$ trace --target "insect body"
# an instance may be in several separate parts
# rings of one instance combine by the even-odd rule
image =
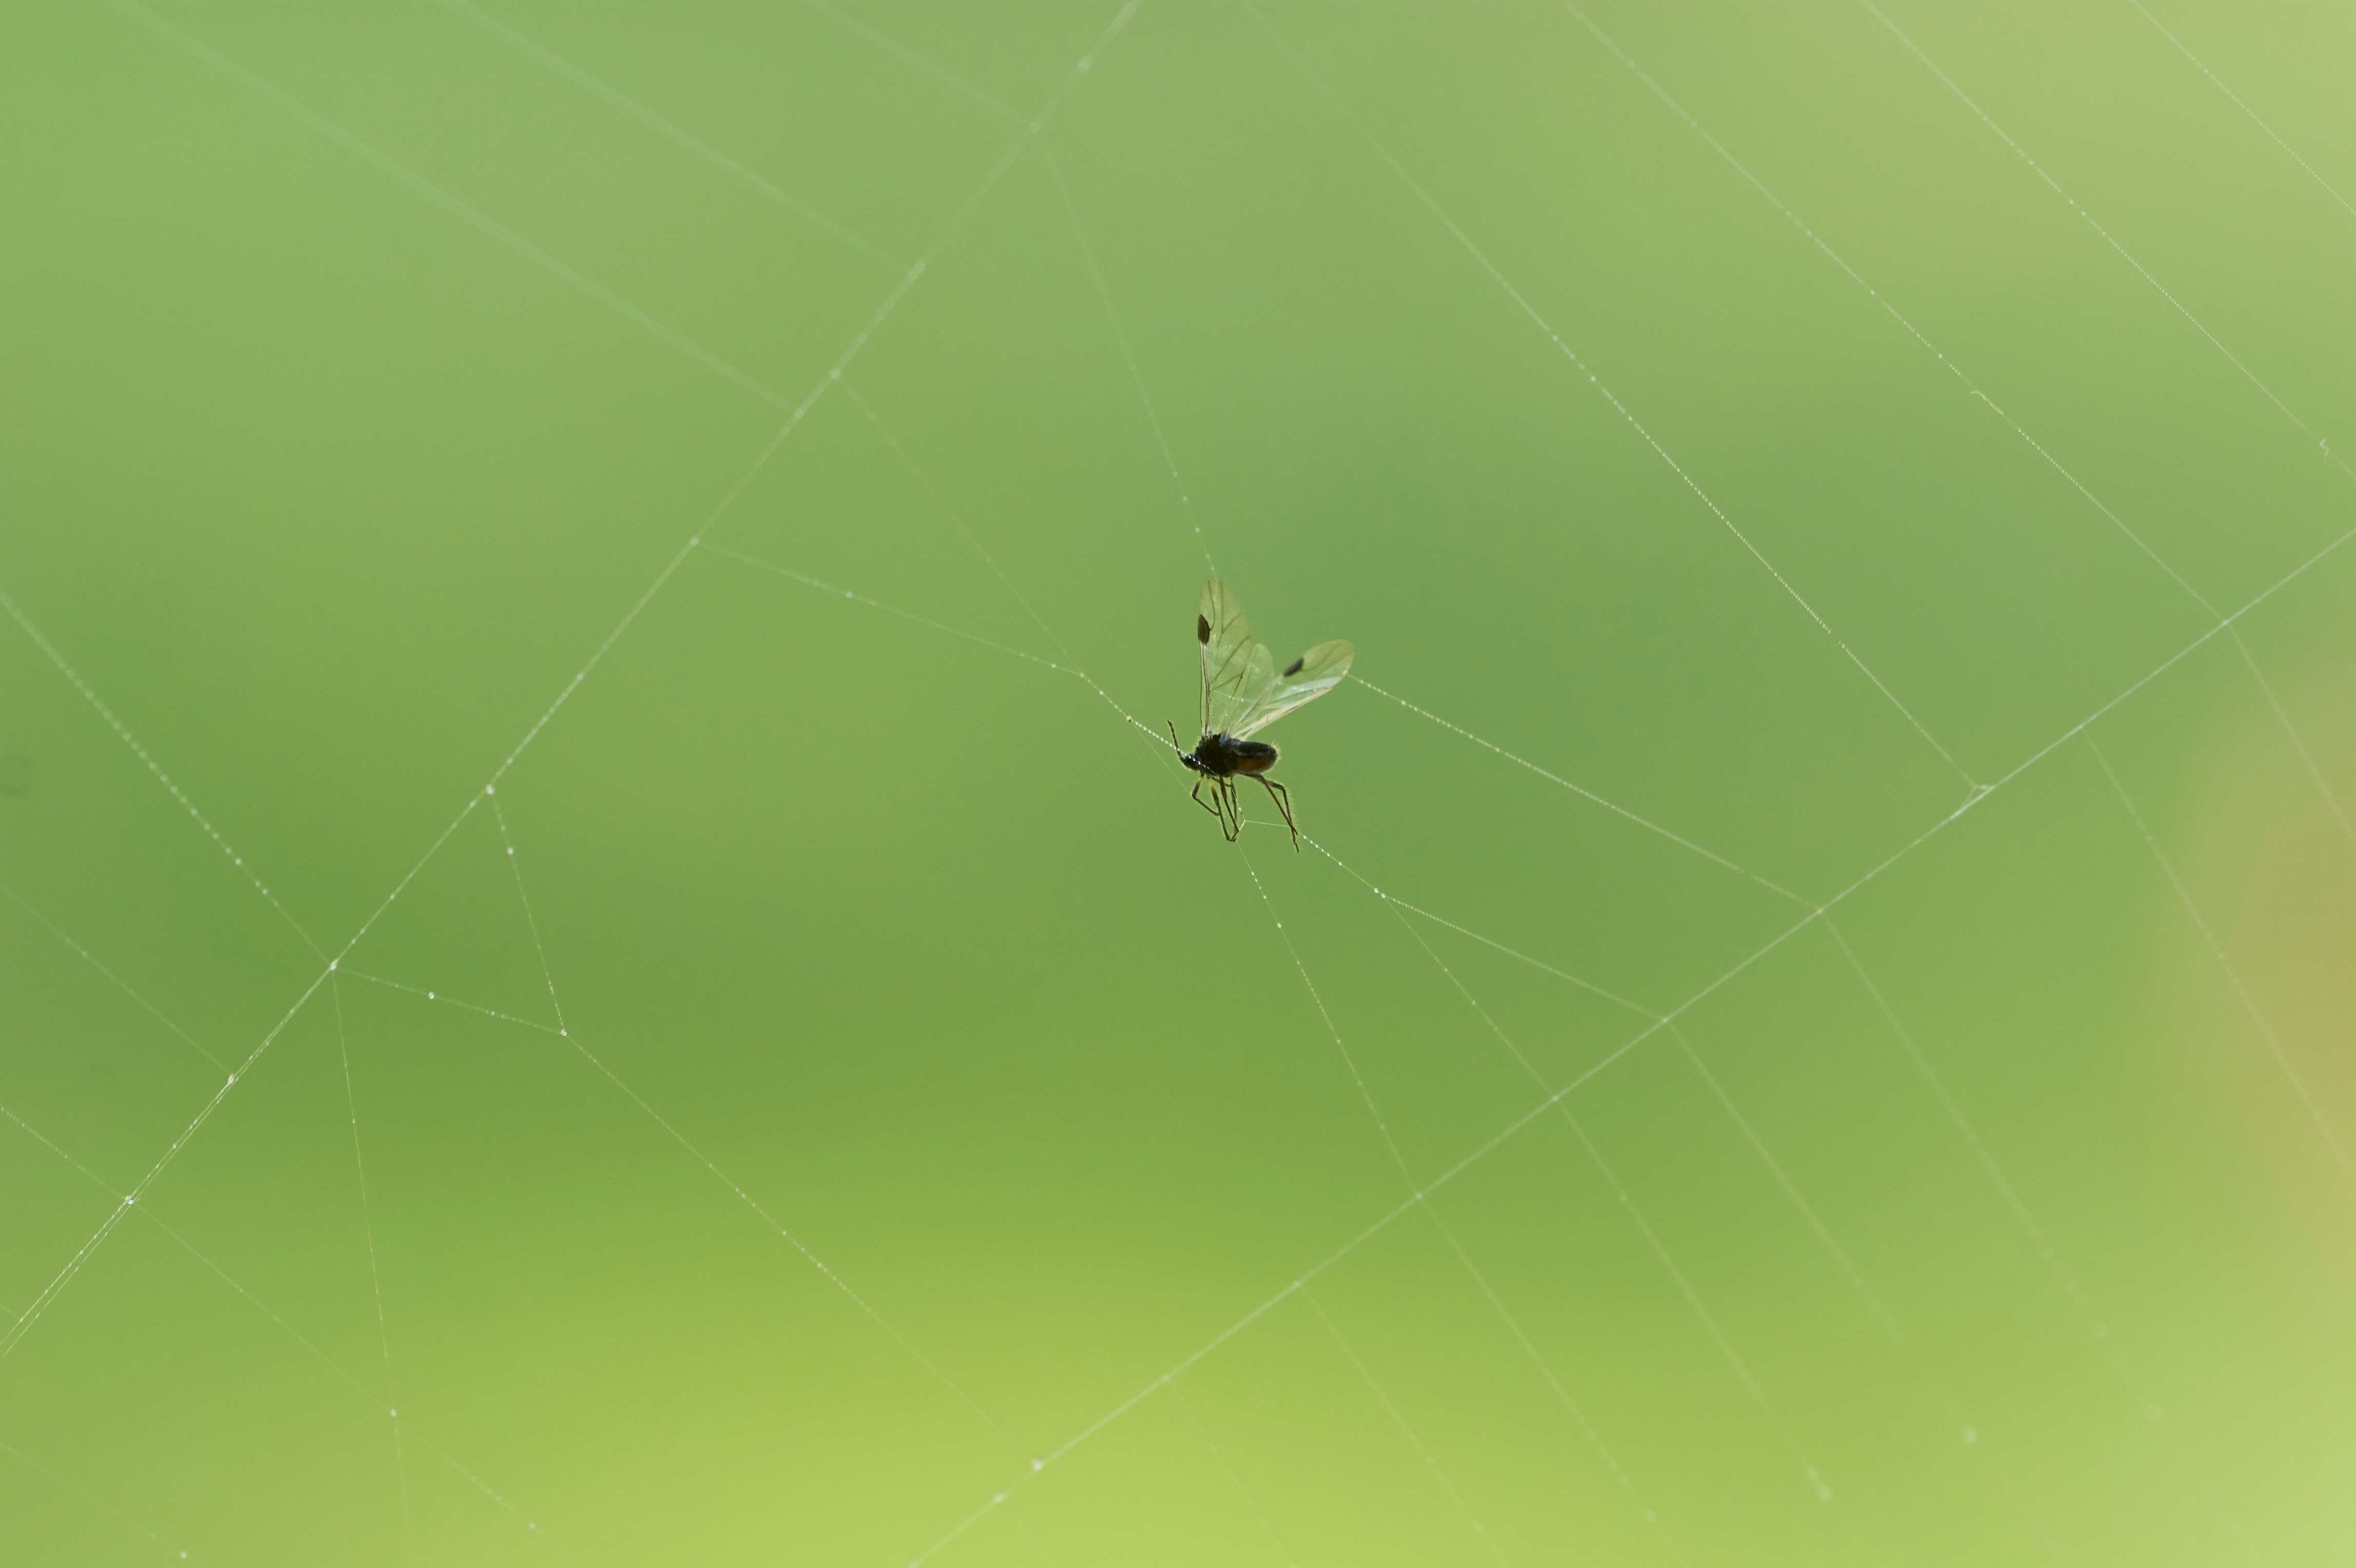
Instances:
[[[1279,807],[1298,848],[1298,832],[1286,787],[1269,776],[1280,756],[1275,746],[1249,737],[1285,714],[1333,689],[1345,675],[1355,656],[1351,644],[1341,640],[1318,644],[1279,672],[1268,649],[1256,640],[1239,606],[1223,582],[1215,576],[1205,583],[1196,629],[1202,661],[1201,736],[1191,753],[1172,738],[1184,766],[1197,775],[1192,799],[1217,818],[1229,843],[1240,836],[1241,818],[1235,781],[1239,776],[1258,779]]]

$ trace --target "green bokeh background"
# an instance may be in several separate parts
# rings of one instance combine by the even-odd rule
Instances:
[[[1146,0],[1108,41],[1110,2],[317,5],[27,1],[0,16],[0,752],[33,760],[0,826],[0,1290],[12,1321],[70,1274],[0,1363],[0,1558],[13,1563],[2331,1563],[2356,1560],[2356,1184],[2328,1138],[2356,1142],[2356,549],[2326,556],[2222,633],[2184,650],[2351,527],[2356,342],[2356,12],[2309,4],[1595,4],[1589,16],[1790,210],[1780,211],[1560,6]],[[1280,651],[1347,636],[1364,677],[1576,785],[1577,792],[1352,683],[1277,731],[1312,852],[1257,825],[1232,849],[1075,664],[1148,726],[1194,713],[1190,621],[1208,552]],[[72,1262],[223,1082],[268,1047],[99,1248]],[[706,533],[575,689],[567,686],[699,529]]]

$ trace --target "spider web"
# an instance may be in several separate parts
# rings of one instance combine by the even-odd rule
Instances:
[[[175,82],[231,148],[380,244],[438,220],[464,346],[500,398],[566,389],[514,369],[594,334],[624,339],[559,426],[509,424],[471,459],[452,417],[452,489],[391,478],[392,502],[290,450],[284,515],[407,519],[485,483],[521,514],[359,545],[347,628],[303,600],[342,565],[273,536],[262,590],[188,549],[170,574],[29,545],[11,570],[10,770],[8,1233],[0,1423],[20,1537],[89,1561],[1708,1562],[2327,1556],[2356,1526],[2313,1456],[2345,1442],[2349,1082],[2332,1058],[2355,839],[2343,807],[2347,484],[2327,341],[2347,218],[2310,135],[2246,85],[2284,46],[2196,17],[1931,22],[1880,7],[1716,38],[1582,7],[1414,18],[1290,7],[1060,16],[1022,52],[934,17],[696,20],[667,79],[605,27],[459,5],[335,40],[123,4],[79,44]],[[1185,619],[1213,553],[1280,642],[1353,637],[1365,677],[1285,727],[1307,853],[1256,825],[1232,853],[1184,810],[1154,703],[1187,713]],[[766,128],[734,107],[762,55],[859,91]],[[523,150],[488,158],[402,109],[427,83],[479,94]],[[2255,299],[2249,254],[2186,242],[2221,207],[2275,225],[2281,314]],[[204,700],[157,650],[179,642],[283,704],[267,721]],[[2072,118],[2096,91],[2211,172],[2194,200],[2157,150]],[[665,214],[726,204],[699,242],[777,263],[759,278],[651,239]],[[265,671],[213,652],[230,608],[288,618]],[[376,609],[369,576],[446,595],[424,634]],[[59,422],[145,394],[94,374]],[[1795,115],[1837,47],[1858,81]],[[246,316],[348,310],[290,295]]]

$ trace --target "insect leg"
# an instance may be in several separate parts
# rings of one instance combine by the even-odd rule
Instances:
[[[1225,807],[1225,815],[1222,825],[1228,842],[1233,843],[1239,839],[1241,827],[1239,799],[1232,777],[1219,779],[1220,796]]]
[[[1217,781],[1198,777],[1190,796],[1194,802],[1215,816],[1221,818],[1224,826],[1224,816],[1215,802],[1217,796]],[[1200,792],[1205,782],[1211,783],[1214,789],[1213,800],[1205,800]]]
[[[1281,784],[1263,775],[1256,775],[1278,805],[1291,834],[1293,846],[1298,853],[1299,843],[1298,828],[1289,800],[1289,790]]]

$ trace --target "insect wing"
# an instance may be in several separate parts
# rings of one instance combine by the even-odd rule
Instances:
[[[1272,673],[1231,732],[1240,739],[1258,732],[1289,713],[1332,690],[1347,673],[1355,653],[1348,641],[1328,641],[1312,649],[1280,674]]]
[[[1219,578],[1212,577],[1205,584],[1197,628],[1201,650],[1203,676],[1202,734],[1239,733],[1235,726],[1274,677],[1273,658],[1253,637],[1251,628],[1234,595]]]

